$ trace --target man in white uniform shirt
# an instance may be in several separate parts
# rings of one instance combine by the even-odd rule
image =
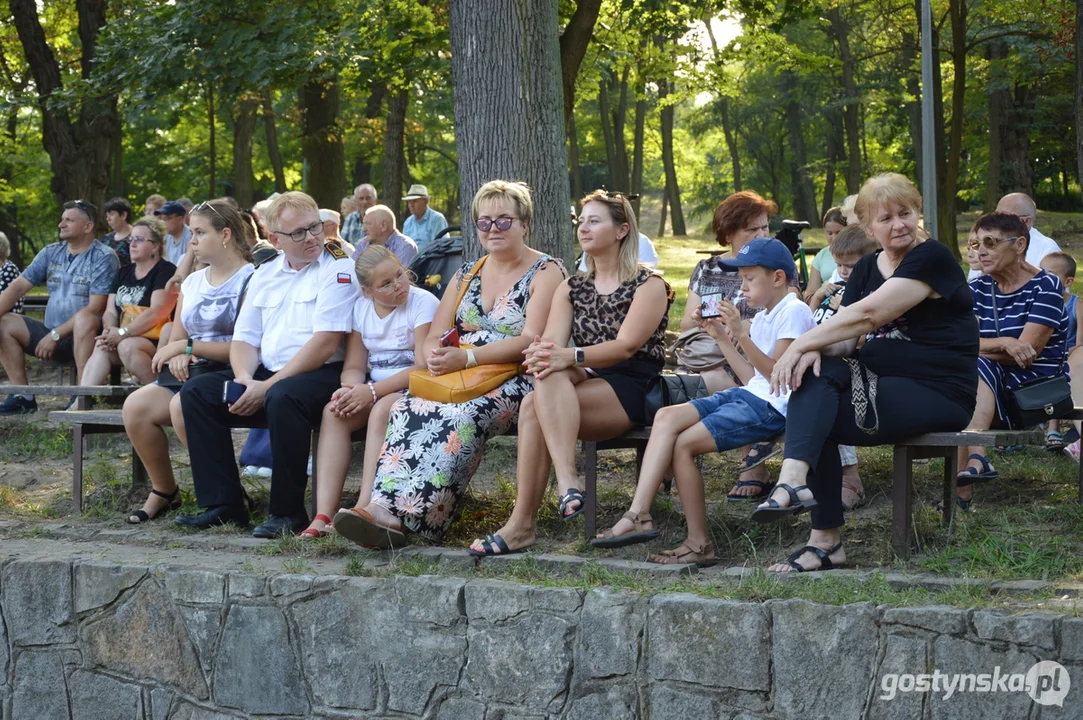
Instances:
[[[270,538],[304,529],[309,521],[304,505],[311,428],[319,423],[323,408],[340,384],[345,337],[351,330],[353,305],[359,293],[352,262],[337,245],[325,242],[318,207],[313,199],[301,192],[287,192],[276,198],[267,211],[270,241],[281,251],[278,257],[264,263],[253,275],[235,325],[230,353],[231,370],[201,375],[186,382],[180,394],[197,502],[208,510],[195,516],[178,516],[176,523],[201,530],[228,522],[247,524],[248,514],[234,453],[230,427],[269,427],[274,462],[268,520],[253,531],[255,537]],[[224,384],[231,379],[246,389],[230,406],[223,402]]]
[[[1024,193],[1011,193],[1001,198],[996,208],[996,212],[1003,212],[1016,215],[1022,220],[1029,230],[1029,241],[1025,258],[1026,262],[1038,268],[1042,259],[1050,253],[1061,251],[1056,241],[1042,233],[1033,226],[1037,210],[1034,201]],[[968,275],[968,281],[980,275],[980,271],[971,270]]]

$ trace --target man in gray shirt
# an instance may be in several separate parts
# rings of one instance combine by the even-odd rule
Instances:
[[[101,318],[120,263],[115,253],[94,238],[97,209],[85,200],[75,200],[64,204],[58,232],[60,240],[42,249],[18,279],[0,294],[0,361],[12,385],[26,385],[27,378],[24,354],[32,354],[43,360],[66,362],[75,361],[80,378],[101,327]],[[46,283],[50,292],[44,322],[10,312],[32,287]],[[11,395],[0,406],[0,416],[36,412],[37,406],[33,396]]]
[[[160,209],[155,211],[154,215],[164,222],[167,234],[163,244],[163,258],[179,268],[187,251],[189,243],[192,237],[192,232],[185,223],[188,211],[180,201],[168,201]]]

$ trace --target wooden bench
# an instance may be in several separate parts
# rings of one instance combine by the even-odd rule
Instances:
[[[90,435],[125,432],[121,410],[72,410],[50,412],[50,420],[71,424],[73,428],[73,476],[72,509],[75,514],[81,513],[83,506],[83,468],[85,448],[85,438]],[[146,469],[133,447],[132,454],[133,477],[132,488],[146,485],[148,478]]]
[[[86,398],[95,397],[106,399],[122,400],[136,390],[139,386],[114,384],[101,386],[61,385],[0,385],[0,392],[8,394],[18,394],[53,397],[61,397],[72,396],[76,398],[76,404],[73,410],[85,410]]]
[[[612,449],[636,449],[636,475],[637,481],[642,463],[643,455],[650,436],[650,426],[631,430],[613,439],[601,441],[581,441],[585,459],[585,485],[584,492],[585,508],[584,512],[586,538],[594,538],[597,532],[597,485],[598,451]]]

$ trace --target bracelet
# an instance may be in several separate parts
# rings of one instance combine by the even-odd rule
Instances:
[[[193,340],[188,337],[185,351],[185,355],[189,357],[193,354]]]
[[[374,386],[373,382],[370,381],[366,383],[370,389],[373,399],[374,403],[378,401],[378,396]]]
[[[478,366],[478,362],[476,359],[473,349],[466,349],[467,359],[466,368],[472,368]]]

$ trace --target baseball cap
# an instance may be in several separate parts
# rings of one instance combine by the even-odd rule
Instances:
[[[724,267],[733,269],[743,267],[760,266],[772,270],[783,270],[788,278],[794,278],[796,269],[792,254],[781,241],[773,238],[759,238],[748,241],[733,258],[720,260],[720,264]]]
[[[153,213],[157,216],[176,215],[186,215],[187,211],[182,204],[176,201],[168,201],[160,208]]]

